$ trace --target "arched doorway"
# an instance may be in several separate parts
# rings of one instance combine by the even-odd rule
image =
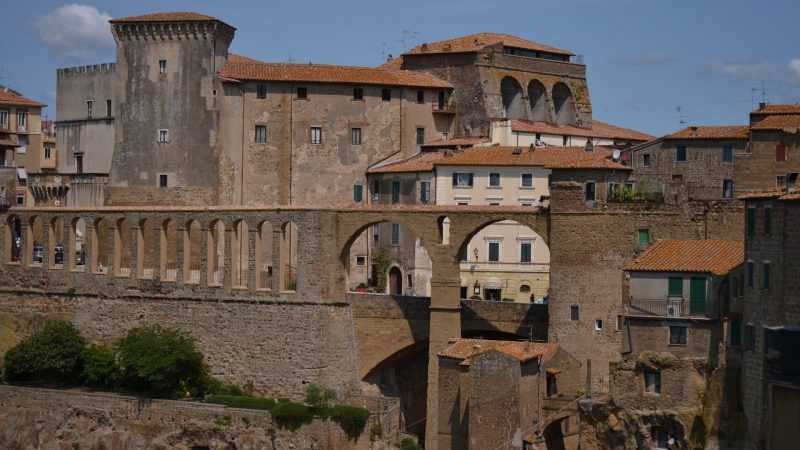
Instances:
[[[393,295],[402,295],[403,291],[403,281],[402,274],[400,270],[396,265],[389,270],[389,293]]]

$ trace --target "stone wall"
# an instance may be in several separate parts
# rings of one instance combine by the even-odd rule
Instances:
[[[273,450],[303,449],[332,450],[385,448],[381,442],[370,446],[368,430],[355,441],[350,441],[337,424],[330,421],[317,420],[294,431],[285,430],[275,426],[269,412],[229,408],[221,406],[181,401],[147,400],[118,395],[15,387],[1,385],[0,390],[0,447],[8,449],[25,448],[99,448],[118,450],[135,448],[193,450],[201,449],[228,450],[232,449]]]

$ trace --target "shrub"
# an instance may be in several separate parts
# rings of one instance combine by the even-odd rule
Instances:
[[[107,347],[100,345],[92,345],[85,349],[84,354],[83,382],[88,386],[100,389],[115,389],[119,380],[119,369],[116,363],[116,357],[114,351]]]
[[[346,405],[335,405],[332,410],[330,417],[338,424],[351,440],[356,440],[363,432],[370,414],[368,410],[364,408]]]
[[[157,325],[152,325],[131,329],[126,336],[118,342],[118,362],[120,369],[120,383],[122,387],[131,391],[158,397],[173,397],[177,394],[184,396],[197,395],[202,389],[203,381],[207,379],[207,370],[202,354],[196,349],[194,339],[186,333],[176,330],[164,328]]]
[[[272,411],[272,415],[277,425],[283,428],[293,431],[297,430],[301,426],[305,424],[311,423],[314,418],[314,414],[308,406],[290,401],[282,401],[277,404]]]
[[[390,258],[388,252],[385,248],[381,248],[372,258],[372,264],[374,265],[373,276],[373,280],[378,292],[385,292],[387,283],[387,272],[390,262]]]
[[[16,382],[29,383],[49,383],[61,385],[71,385],[79,383],[83,365],[86,342],[79,332],[71,323],[64,321],[46,321],[42,329],[22,341],[6,353],[4,359],[4,374],[5,380],[12,383]]]
[[[205,398],[207,403],[220,404],[231,407],[262,410],[272,411],[277,404],[276,400],[271,398],[242,396],[234,395],[212,395]]]
[[[311,384],[307,386],[306,393],[305,403],[315,410],[315,412],[323,412],[330,407],[332,402],[336,400],[336,394],[334,390],[317,384]]]
[[[225,382],[215,377],[209,375],[203,382],[203,390],[205,395],[215,395],[238,396],[243,396],[244,392],[242,388],[235,384]]]
[[[370,428],[370,442],[374,442],[382,438],[383,436],[383,430],[382,426],[380,422],[375,422]]]
[[[401,440],[400,446],[400,450],[421,450],[421,449],[418,445],[413,439],[409,438],[405,438]]]

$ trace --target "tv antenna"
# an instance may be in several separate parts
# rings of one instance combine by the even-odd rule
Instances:
[[[678,116],[679,124],[680,129],[682,129],[686,126],[687,122],[687,116],[684,114],[681,106],[676,106],[676,111]]]
[[[419,37],[419,33],[413,30],[403,29],[401,33],[401,37],[400,42],[402,46],[402,53],[410,49]]]
[[[751,89],[751,98],[752,106],[755,110],[756,105],[755,102],[756,94],[760,92],[761,97],[760,102],[762,104],[767,104],[767,91],[765,85],[765,83],[762,79],[760,88],[755,87]]]

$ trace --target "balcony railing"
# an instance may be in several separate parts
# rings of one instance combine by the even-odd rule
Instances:
[[[701,312],[698,307],[694,312],[688,299],[677,297],[670,298],[650,299],[635,298],[631,298],[628,303],[628,310],[631,315],[637,315],[663,317],[709,317],[709,310],[706,306]]]

